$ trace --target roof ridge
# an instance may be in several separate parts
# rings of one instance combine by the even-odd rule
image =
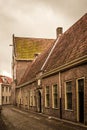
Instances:
[[[26,37],[22,36],[24,37],[18,36],[14,36],[14,38],[19,38],[23,39],[21,38],[26,39],[32,39],[30,40],[34,39],[39,40],[39,39],[44,40],[55,40],[55,38],[50,38],[38,37]]]

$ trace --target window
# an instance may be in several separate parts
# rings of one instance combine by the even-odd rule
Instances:
[[[8,97],[8,104],[9,102],[9,95]]]
[[[6,93],[8,91],[8,87],[6,87]]]
[[[4,102],[4,96],[2,96],[2,105]]]
[[[7,102],[7,95],[6,97],[6,104]]]
[[[50,102],[49,97],[49,86],[46,86],[45,95],[45,106],[48,107],[49,107],[50,104],[48,103]]]
[[[4,85],[2,88],[2,92],[4,92]]]
[[[11,91],[11,87],[9,87],[9,93]]]
[[[72,82],[70,81],[71,82],[66,82],[66,102],[65,103],[66,109],[68,109],[72,110]]]
[[[32,90],[30,90],[30,106],[33,106],[33,97]]]
[[[9,104],[10,102],[11,96],[9,96]]]
[[[35,102],[36,98],[35,94],[35,90],[30,90],[30,106],[35,106]]]
[[[58,88],[56,87],[58,87],[56,83],[54,86],[53,84],[52,91],[52,95],[53,101],[52,99],[53,103],[53,105],[52,103],[53,107],[54,108],[58,108]]]
[[[33,89],[33,106],[35,106],[35,99],[36,101],[35,91]]]

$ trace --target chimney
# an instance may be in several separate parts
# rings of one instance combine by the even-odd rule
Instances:
[[[39,53],[35,53],[34,56],[36,58],[41,54]]]
[[[58,27],[56,30],[56,37],[59,38],[57,37],[61,36],[62,32],[63,32],[63,28],[62,27]]]

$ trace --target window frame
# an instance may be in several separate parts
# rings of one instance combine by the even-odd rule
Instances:
[[[29,105],[32,106],[36,106],[36,98],[35,91],[36,90],[32,89],[30,91],[30,101]]]

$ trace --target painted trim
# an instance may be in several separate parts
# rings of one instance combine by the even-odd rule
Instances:
[[[34,78],[34,79],[24,83],[23,84],[16,87],[16,89],[23,87],[32,83],[36,81],[36,78]]]
[[[61,35],[60,35],[55,42],[55,43],[52,48],[47,57],[44,63],[41,68],[41,70],[43,70],[50,57],[53,52],[53,51],[55,48],[59,40]]]
[[[54,74],[58,72],[63,71],[70,68],[81,64],[87,62],[87,55],[83,56],[79,58],[67,63],[56,68],[50,71],[43,74],[42,77],[43,78],[44,78],[50,75]]]

